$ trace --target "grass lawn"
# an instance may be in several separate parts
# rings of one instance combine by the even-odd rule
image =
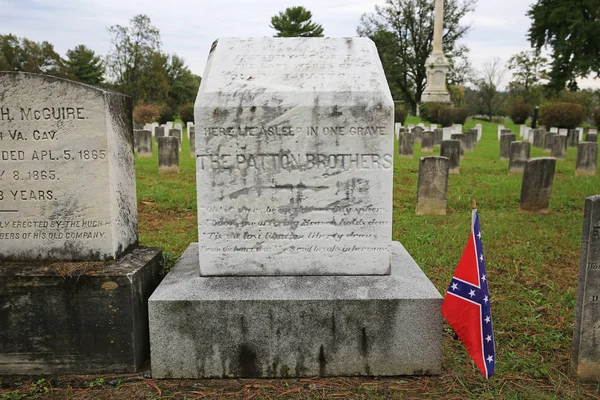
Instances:
[[[393,239],[401,242],[443,295],[469,236],[472,199],[476,199],[480,216],[493,313],[497,355],[496,374],[487,382],[471,362],[466,362],[466,353],[461,343],[453,340],[446,324],[443,341],[443,375],[432,377],[371,378],[190,381],[159,381],[135,377],[110,379],[131,379],[129,384],[110,386],[104,381],[97,385],[87,385],[98,381],[98,377],[80,378],[85,389],[72,388],[53,393],[80,398],[128,398],[136,396],[160,398],[248,398],[404,398],[456,399],[479,398],[537,399],[598,398],[598,386],[577,384],[570,372],[570,362],[584,198],[600,193],[600,175],[580,178],[575,175],[576,148],[568,148],[567,160],[558,160],[549,214],[543,215],[518,213],[522,175],[507,175],[508,161],[500,160],[496,124],[483,122],[483,136],[474,152],[465,154],[460,167],[460,175],[450,175],[446,216],[415,216],[418,163],[421,155],[419,143],[415,145],[415,156],[411,159],[395,157],[394,186]],[[158,175],[156,150],[153,158],[136,160],[140,240],[142,245],[163,247],[169,268],[191,242],[197,241],[195,179],[195,164],[190,152],[186,134],[180,158],[181,172],[175,175]],[[546,156],[541,149],[532,148],[531,157]],[[505,122],[506,128],[518,134],[518,126]],[[30,382],[23,385],[22,394],[35,385]],[[478,121],[468,120],[464,128],[472,128]],[[409,117],[407,124],[421,122],[415,117]],[[11,389],[0,389],[1,400]],[[438,146],[432,155],[440,155]]]

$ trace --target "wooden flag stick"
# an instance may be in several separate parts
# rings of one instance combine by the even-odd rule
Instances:
[[[472,209],[476,209],[477,208],[476,201],[475,199],[472,199]]]

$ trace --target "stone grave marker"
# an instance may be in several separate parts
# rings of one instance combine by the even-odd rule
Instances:
[[[558,129],[558,134],[562,136],[567,136],[568,134],[568,129],[560,128],[562,129]]]
[[[178,129],[170,129],[169,132],[168,131],[170,137],[176,137],[178,141],[178,151],[181,152],[182,148],[182,131]]]
[[[544,147],[544,131],[540,129],[536,129],[534,130],[533,131],[533,147],[542,148]]]
[[[401,157],[412,158],[414,153],[414,134],[411,132],[401,132],[399,140],[399,151]]]
[[[399,262],[420,281],[423,275],[417,272],[408,254],[391,241],[394,131],[393,127],[394,105],[374,43],[365,38],[225,38],[213,43],[195,106],[199,244],[192,244],[150,300],[150,311],[153,377],[243,377],[326,376],[361,374],[389,375],[440,372],[441,321],[438,317],[441,298],[438,293],[427,302],[422,298],[426,285],[418,284],[418,291],[398,287]],[[353,336],[347,334],[356,330],[369,343],[368,368]],[[338,335],[333,339],[329,325],[316,326],[321,318],[335,319]],[[382,308],[381,298],[394,309],[395,320]],[[427,314],[409,323],[404,319],[418,311]],[[190,328],[166,335],[182,323],[190,324]]]
[[[195,131],[195,126],[190,126],[189,129],[190,134],[189,138],[190,142],[190,155],[194,158],[196,158],[195,139],[196,138]]]
[[[430,129],[432,131],[436,131],[434,130],[438,129],[438,124],[431,124]]]
[[[446,215],[446,202],[448,186],[449,162],[449,158],[438,156],[420,157],[418,180],[417,205],[416,211],[417,215]]]
[[[525,168],[525,164],[530,157],[530,149],[531,145],[529,142],[519,141],[514,141],[510,143],[509,173],[523,173]]]
[[[555,135],[552,139],[552,148],[551,153],[552,157],[559,159],[566,159],[567,140],[567,136]]]
[[[550,132],[555,133],[559,134],[557,133],[559,133],[559,129],[556,127],[551,127],[550,130]]]
[[[597,134],[597,129],[593,129],[592,128],[588,129],[588,134]]]
[[[441,143],[443,139],[443,129],[439,128],[435,128],[433,131],[434,145],[441,145]]]
[[[596,175],[598,152],[598,143],[594,142],[583,142],[578,144],[577,158],[576,165],[576,171],[577,175]]]
[[[177,129],[181,132],[183,132],[183,127],[181,123],[176,123],[173,125],[173,129]]]
[[[422,137],[421,150],[423,152],[429,153],[433,152],[434,142],[433,132],[429,131],[425,131],[422,133]]]
[[[421,143],[422,141],[422,135],[424,131],[424,130],[421,126],[417,126],[412,129],[412,133],[414,134],[414,139],[415,143]]]
[[[585,202],[580,257],[575,314],[575,323],[573,337],[571,366],[579,381],[596,383],[600,377],[600,350],[598,346],[599,336],[598,328],[600,321],[600,194],[586,198]]]
[[[453,134],[452,129],[451,127],[443,127],[442,129],[443,135],[442,140],[451,140],[451,135]]]
[[[179,141],[177,137],[171,136],[166,136],[157,138],[158,156],[158,165],[159,173],[179,173]]]
[[[189,140],[191,136],[190,135],[190,128],[194,126],[194,123],[192,122],[187,122],[186,125],[186,133]]]
[[[461,142],[460,155],[461,159],[464,158],[464,154],[466,150],[466,138],[465,134],[461,134],[452,134],[451,136],[451,140],[458,140]]]
[[[559,136],[555,133],[551,132],[545,132],[544,135],[544,152],[547,153],[552,153],[553,144],[555,136]]]
[[[166,136],[165,135],[165,127],[163,126],[156,126],[154,129],[154,136],[157,138]]]
[[[460,140],[444,140],[441,144],[440,152],[440,156],[448,158],[449,162],[449,174],[459,174],[460,164]]]
[[[588,132],[586,136],[586,141],[589,142],[597,142],[597,134],[590,133]]]
[[[528,160],[525,166],[522,183],[520,202],[520,211],[535,213],[548,213],[556,164],[556,159],[552,157],[541,157]]]
[[[152,157],[152,134],[150,130],[141,130],[137,132],[137,152],[139,157],[143,158]]]
[[[469,129],[465,134],[465,149],[467,152],[471,152],[475,149],[477,141],[476,139],[477,137],[477,133],[474,129]]]
[[[567,137],[568,147],[577,147],[579,142],[579,135],[578,131],[574,129],[570,129],[568,132]]]
[[[475,125],[475,129],[477,130],[477,141],[480,141],[482,137],[482,125],[479,123]]]
[[[516,141],[516,135],[512,133],[504,133],[501,135],[500,146],[500,159],[509,159],[511,154],[511,143]]]
[[[499,142],[501,137],[502,131],[503,130],[505,129],[504,125],[498,125],[497,130],[497,137]]]
[[[584,141],[583,139],[584,133],[584,129],[583,127],[579,127],[575,129],[578,133],[578,142],[582,142]]]
[[[131,98],[122,94],[59,78],[31,73],[0,72],[0,305],[0,375],[27,374],[81,374],[137,371],[148,356],[147,299],[159,282],[161,250],[137,247],[138,239],[134,145]]]

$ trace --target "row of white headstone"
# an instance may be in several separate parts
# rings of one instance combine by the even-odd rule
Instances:
[[[442,140],[450,140],[452,134],[458,134],[462,133],[463,128],[463,124],[455,124],[450,127],[443,128],[443,136]],[[429,127],[422,123],[417,125],[417,126],[422,128],[426,131],[433,131],[438,128],[438,124],[431,124]],[[482,134],[482,124],[476,124],[475,127],[478,133],[477,137],[477,141],[481,140]],[[395,123],[395,132],[396,140],[399,140],[399,132],[402,127],[402,123]],[[410,123],[407,128],[410,133],[416,126]]]
[[[170,121],[165,124],[161,125],[165,128],[165,134],[168,134],[169,129],[177,129],[183,132],[183,125],[180,123],[174,123]],[[156,123],[146,124],[144,125],[143,129],[151,131],[154,138],[155,134],[155,128],[161,126],[160,124],[155,122]],[[190,127],[194,126],[194,122],[187,122],[186,127],[187,134],[188,140],[190,137]]]
[[[525,140],[533,141],[531,133],[532,129],[525,125],[520,125],[519,136]],[[555,127],[551,127],[549,132],[558,134],[562,136],[568,136],[568,129],[560,129]],[[578,132],[579,138],[579,142],[583,141],[584,128],[580,127],[576,128]],[[497,135],[499,141],[500,139],[502,130],[506,129],[503,125],[499,125],[497,129]],[[587,133],[593,134],[597,134],[597,129],[589,129]]]

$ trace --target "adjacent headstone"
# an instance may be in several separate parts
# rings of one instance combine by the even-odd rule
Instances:
[[[562,129],[558,129],[558,134],[562,136],[567,136],[568,134],[568,129],[560,128]]]
[[[525,164],[525,168],[523,176],[520,201],[520,211],[536,213],[546,213],[549,209],[552,187],[555,171],[556,163],[556,159],[551,157],[532,158]]]
[[[576,128],[578,135],[578,142],[582,142],[583,141],[584,129],[585,128],[579,127],[577,128]]]
[[[125,95],[50,76],[26,73],[0,72],[0,249],[0,375],[120,373],[137,371],[148,358],[147,299],[159,282],[162,256],[160,249],[138,248],[136,189],[131,99]]]
[[[195,138],[196,138],[195,130],[195,126],[191,126],[187,129],[189,129],[189,134],[190,134],[189,138],[190,142],[190,154],[192,158],[196,158]]]
[[[588,133],[586,136],[586,141],[589,142],[597,142],[597,134]]]
[[[451,128],[453,129],[453,133],[458,134],[462,133],[462,128],[463,128],[462,124],[453,124]]]
[[[181,123],[176,123],[174,124],[172,129],[176,129],[180,131],[181,132],[183,132],[183,127]]]
[[[478,123],[478,124],[475,125],[475,129],[477,129],[477,141],[480,141],[482,138],[482,125]]]
[[[497,136],[498,142],[501,138],[501,135],[503,130],[505,129],[504,125],[498,125],[497,130]]]
[[[421,143],[422,141],[422,134],[424,131],[424,130],[421,126],[417,126],[413,128],[412,132],[414,135],[414,139],[415,143]]]
[[[436,131],[434,130],[438,129],[438,124],[431,124],[430,128],[431,130],[432,131]]]
[[[577,158],[576,165],[576,171],[577,175],[596,175],[598,152],[598,143],[594,142],[583,142],[578,144]]]
[[[365,38],[226,38],[214,43],[195,104],[199,243],[191,245],[150,300],[150,311],[153,377],[262,377],[437,373],[441,370],[441,327],[439,294],[429,298],[431,283],[414,269],[409,255],[392,241],[393,123],[394,105],[374,43]],[[368,343],[368,357],[356,343],[354,330]],[[323,319],[336,321],[336,335],[332,336],[330,324],[317,326]],[[397,278],[401,276],[419,287],[411,290]],[[190,329],[172,329],[183,324]],[[418,320],[408,318],[418,312]]]
[[[177,137],[169,136],[157,137],[158,157],[158,163],[159,173],[179,173],[179,141]]]
[[[417,204],[416,211],[417,215],[446,215],[446,202],[448,185],[449,163],[449,158],[439,156],[432,156],[428,157],[420,157],[418,180]]]
[[[133,123],[133,129],[136,130],[142,130],[144,126],[143,124],[135,123]]]
[[[165,135],[165,127],[163,126],[156,126],[154,129],[154,136],[157,138],[166,136]]]
[[[579,133],[574,129],[569,129],[567,137],[568,147],[577,147],[579,142]]]
[[[399,141],[399,135],[401,127],[402,129],[402,124],[400,123],[395,123],[394,126],[394,133],[397,141],[398,139]]]
[[[465,151],[470,152],[474,151],[476,144],[477,140],[477,133],[475,130],[469,129],[465,134]]]
[[[552,139],[552,149],[551,154],[553,158],[560,159],[566,159],[567,140],[567,136],[555,135]]]
[[[448,158],[449,162],[449,174],[459,174],[460,164],[460,140],[444,140],[441,144],[440,152],[440,156]]]
[[[597,134],[597,129],[590,129],[592,128],[588,129],[588,134]]]
[[[551,127],[550,130],[550,132],[555,133],[559,134],[557,133],[559,133],[559,129],[556,127]]]
[[[544,131],[540,129],[536,129],[534,130],[533,131],[533,147],[542,148],[544,147]]]
[[[140,130],[135,132],[137,139],[137,145],[136,149],[139,157],[143,158],[152,157],[152,132],[149,130]]]
[[[529,142],[519,141],[514,141],[510,144],[509,173],[523,173],[524,171],[526,162],[530,159],[530,149],[531,145]]]
[[[459,140],[461,143],[461,148],[460,150],[461,160],[464,156],[464,154],[466,150],[466,138],[465,134],[452,134],[451,136],[451,140]]]
[[[412,158],[414,153],[414,137],[413,133],[409,132],[401,132],[400,137],[399,148],[400,156],[410,158]]]
[[[190,130],[192,126],[193,128],[194,124],[193,122],[187,122],[186,127],[186,131],[188,139],[190,139],[191,135],[190,137]]]
[[[585,203],[578,279],[573,340],[571,366],[579,381],[597,383],[600,378],[600,349],[598,345],[598,328],[600,321],[600,194],[586,198]]]
[[[177,129],[170,129],[168,133],[168,136],[172,137],[176,137],[178,140],[178,151],[181,152],[182,148],[182,134],[181,130]]]
[[[500,159],[509,159],[511,154],[511,143],[515,141],[516,141],[516,135],[511,133],[504,133],[501,135],[500,146]]]
[[[173,121],[170,121],[166,122],[165,126],[165,130],[167,131],[171,129],[173,129],[174,125],[174,122]]]
[[[453,134],[452,129],[451,127],[446,127],[442,128],[443,133],[443,137],[442,140],[451,140],[451,135]]]
[[[443,129],[439,128],[435,128],[433,131],[434,145],[441,145],[441,143],[443,139]]]
[[[545,132],[544,135],[544,152],[549,154],[552,153],[553,144],[555,135],[556,136],[558,136],[558,134],[551,132]]]
[[[434,143],[434,139],[433,132],[429,131],[424,131],[422,134],[422,138],[421,151],[427,153],[433,152]]]

